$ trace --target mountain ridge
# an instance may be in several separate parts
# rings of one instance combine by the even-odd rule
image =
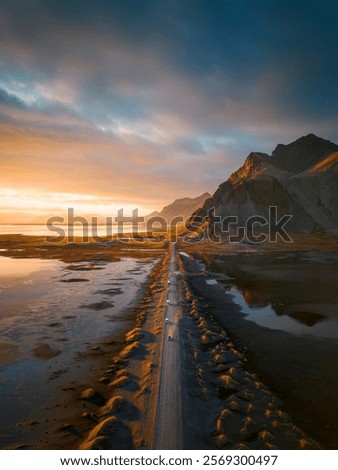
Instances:
[[[195,212],[201,208],[207,199],[211,197],[211,196],[207,191],[201,195],[194,198],[185,197],[176,199],[171,203],[163,207],[161,211],[155,211],[147,215],[145,218],[146,221],[153,217],[160,217],[165,219],[168,223],[176,217],[182,216],[184,220],[189,219],[192,215]]]
[[[308,233],[318,231],[338,233],[338,145],[309,133],[308,135],[286,145],[279,143],[271,155],[259,152],[251,152],[245,160],[243,165],[221,184],[211,198],[206,201],[201,209],[194,215],[207,218],[209,209],[215,208],[215,216],[237,216],[239,224],[245,224],[248,218],[257,215],[269,218],[269,206],[276,206],[280,214],[291,214],[292,218],[288,226],[291,231]]]

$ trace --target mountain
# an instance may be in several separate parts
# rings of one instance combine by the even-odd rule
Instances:
[[[159,212],[155,211],[145,217],[146,222],[149,218],[158,216],[164,218],[169,224],[175,217],[179,216],[183,217],[184,220],[188,219],[193,213],[201,209],[206,200],[212,196],[207,192],[195,198],[185,198],[177,199],[172,203],[166,206]]]
[[[229,177],[227,181],[221,184],[214,194],[195,215],[207,218],[209,209],[214,208],[216,217],[238,216],[239,224],[243,225],[249,217],[256,215],[268,218],[269,206],[277,206],[278,215],[289,214],[293,216],[287,226],[290,231],[307,233],[319,230],[325,232],[338,233],[338,146],[329,141],[310,134],[287,145],[279,144],[271,155],[257,152],[250,153],[241,167]]]
[[[280,169],[295,173],[299,173],[314,165],[333,152],[338,152],[338,146],[331,142],[318,137],[313,134],[309,134],[288,145],[279,144],[273,152],[269,159],[269,163]]]

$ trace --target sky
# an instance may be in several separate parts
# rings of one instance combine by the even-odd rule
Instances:
[[[24,220],[24,214],[38,216],[63,213],[69,206],[82,213],[114,215],[120,207],[127,213],[136,207],[144,214],[182,197],[195,197],[206,191],[211,193],[237,169],[251,151],[271,152],[278,143],[288,143],[309,132],[338,143],[338,30],[336,26],[338,3],[334,1],[304,0],[105,0],[1,0],[0,21],[0,221]]]

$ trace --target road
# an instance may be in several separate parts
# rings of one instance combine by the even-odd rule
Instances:
[[[164,336],[162,354],[162,361],[160,377],[156,424],[154,440],[154,449],[172,450],[182,449],[182,437],[183,433],[182,420],[181,385],[181,359],[179,329],[178,324],[180,316],[180,310],[177,304],[178,299],[176,250],[175,243],[171,243],[171,247],[169,273],[169,279],[170,283],[167,287],[167,295],[166,316],[168,323],[163,319]],[[168,334],[172,339],[168,341]]]

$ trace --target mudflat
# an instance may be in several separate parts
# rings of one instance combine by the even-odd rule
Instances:
[[[1,368],[3,416],[1,431],[3,448],[64,449],[152,449],[164,442],[169,448],[200,449],[297,449],[338,448],[337,425],[338,410],[335,400],[338,391],[337,340],[331,337],[304,334],[302,328],[291,332],[281,324],[264,325],[242,310],[234,291],[240,294],[250,309],[273,308],[277,318],[286,318],[310,329],[333,319],[334,292],[321,297],[321,289],[311,289],[311,268],[323,270],[322,277],[334,278],[335,251],[301,244],[293,250],[283,248],[255,250],[240,245],[237,249],[210,244],[185,244],[178,240],[175,250],[171,243],[122,242],[45,246],[38,237],[6,236],[0,239],[1,255],[7,264],[7,276],[2,276],[0,301],[4,307],[0,319],[7,329],[0,341]],[[303,286],[290,289],[289,281],[298,276],[304,266]],[[166,439],[167,429],[179,429],[176,439]],[[22,315],[23,301],[30,308]],[[327,309],[319,307],[327,301]]]
[[[42,237],[28,237],[17,235],[5,235],[0,237],[1,252],[0,299],[1,311],[0,316],[1,330],[0,349],[1,403],[1,448],[66,449],[78,448],[103,415],[107,415],[114,389],[113,382],[123,383],[115,355],[122,354],[121,365],[131,355],[143,355],[137,340],[144,336],[137,329],[142,322],[147,303],[156,302],[155,297],[161,294],[163,288],[153,285],[153,276],[158,273],[164,256],[167,251],[164,243],[129,242],[79,243],[58,245],[46,244]],[[131,440],[118,444],[129,448],[135,447]],[[147,337],[153,341],[151,333]]]
[[[315,439],[323,448],[336,449],[338,445],[338,410],[336,398],[338,391],[338,350],[337,325],[338,299],[336,288],[338,278],[337,261],[337,238],[325,238],[323,245],[319,241],[300,237],[292,248],[281,246],[262,248],[240,247],[190,246],[185,244],[184,249],[191,257],[181,257],[187,272],[187,281],[191,290],[198,299],[202,308],[221,327],[225,328],[229,336],[246,358],[246,367],[257,374],[281,401],[281,409],[292,417],[293,422]],[[216,279],[218,283],[209,283],[209,279]],[[238,302],[238,291],[241,295],[242,302]],[[246,308],[243,312],[243,304],[245,300]]]

